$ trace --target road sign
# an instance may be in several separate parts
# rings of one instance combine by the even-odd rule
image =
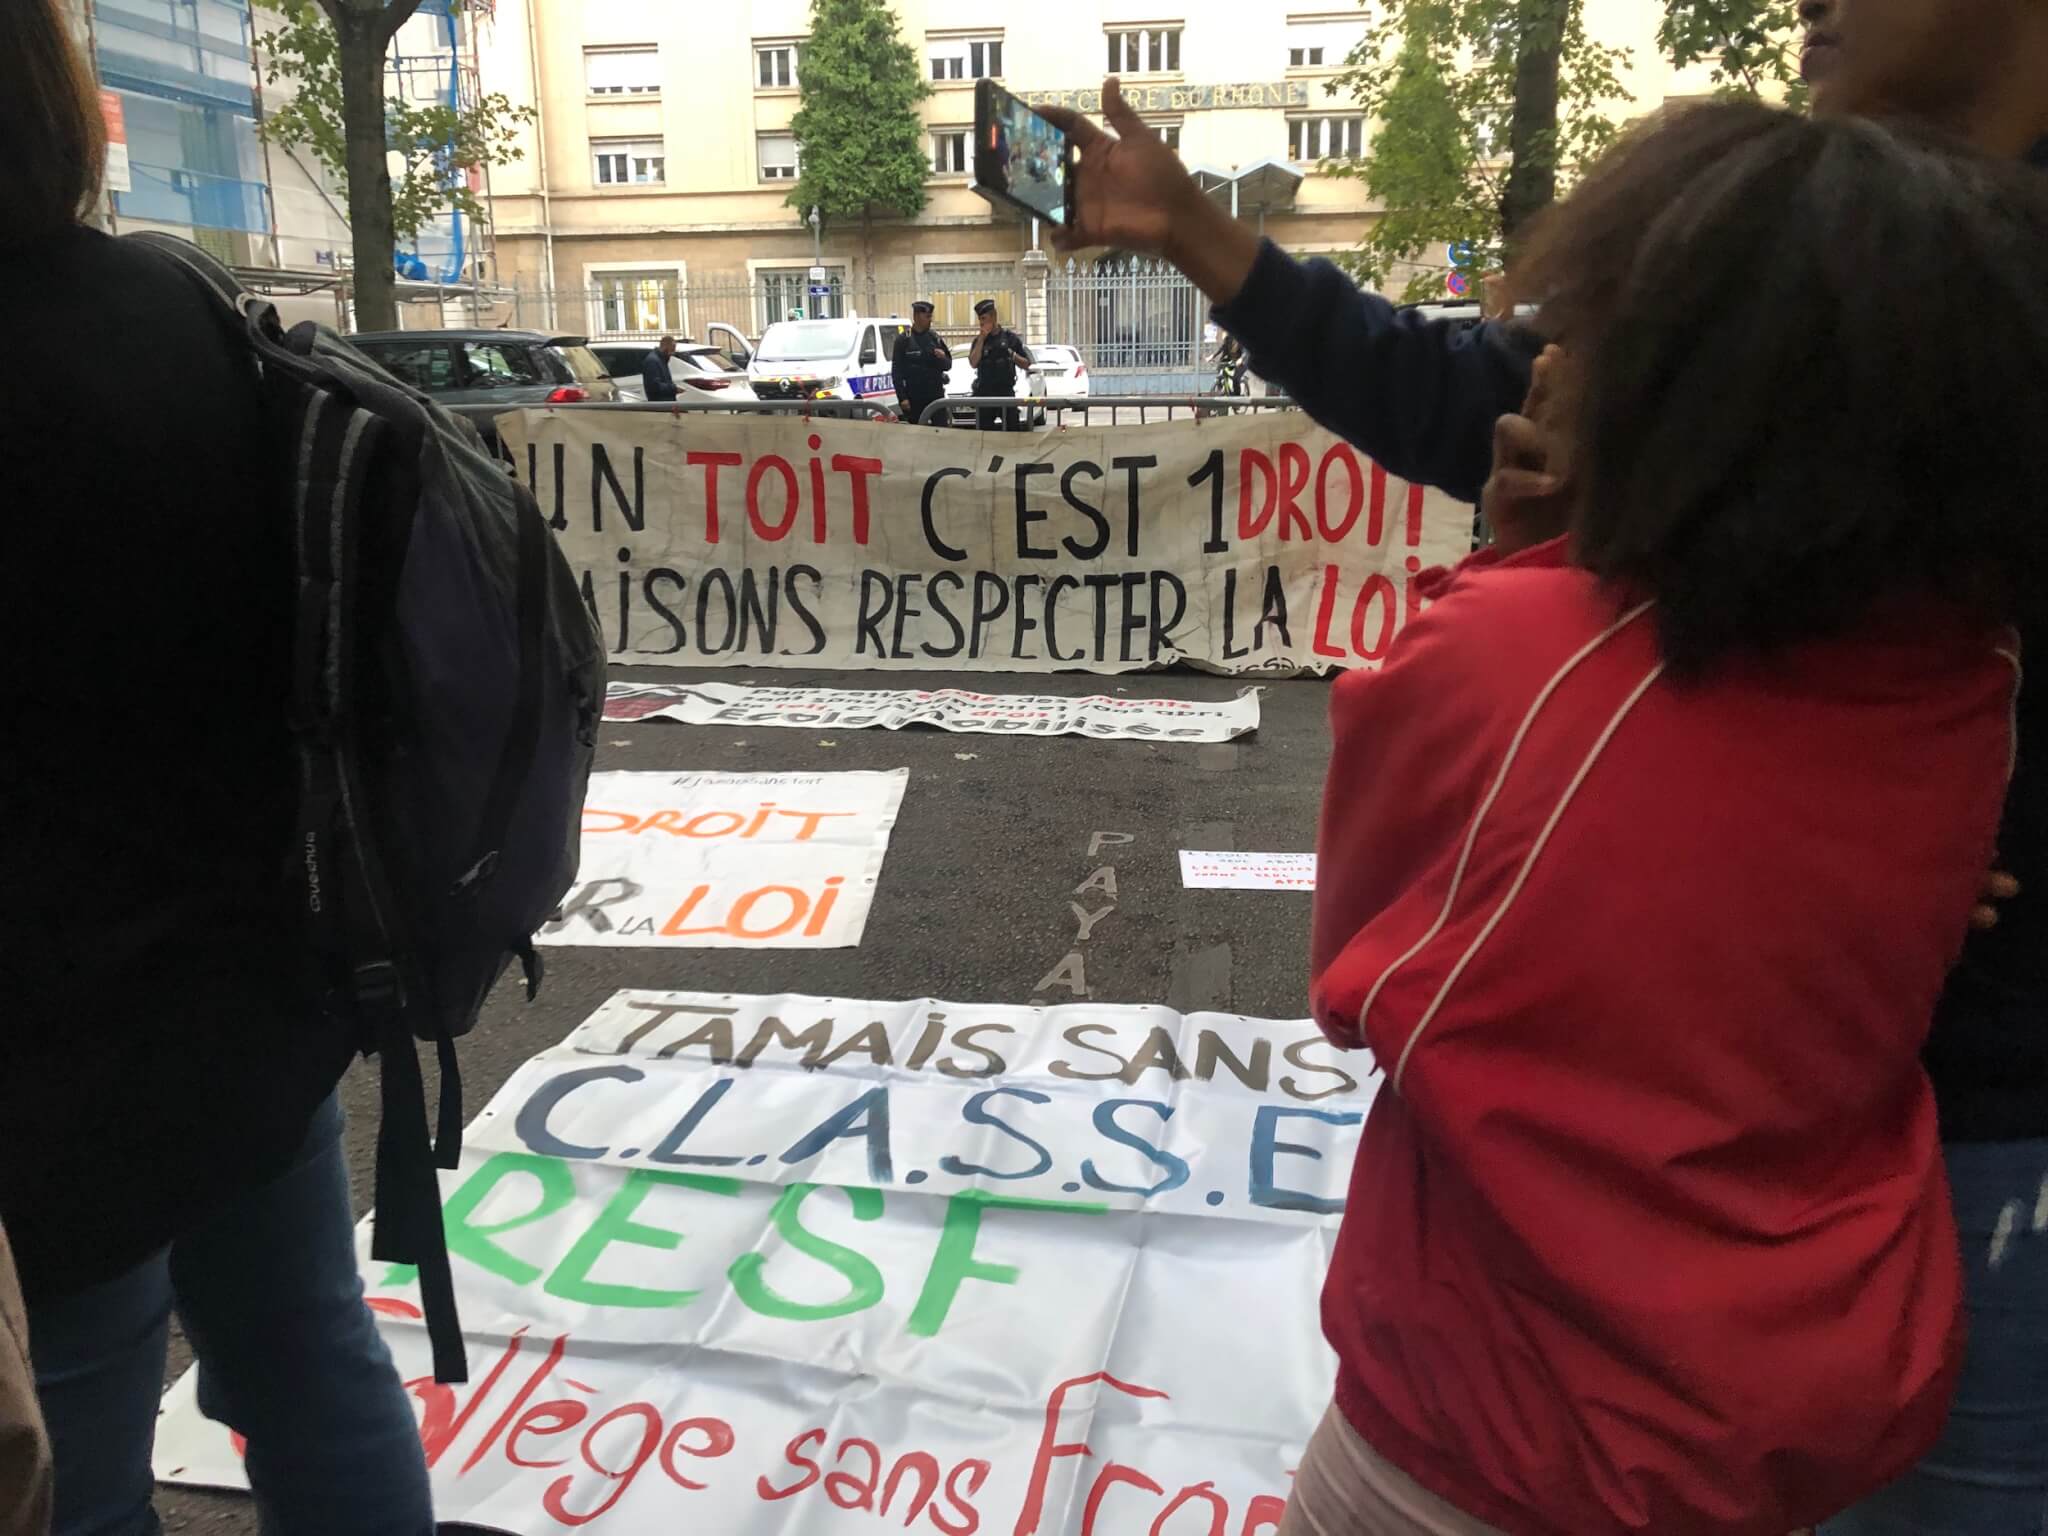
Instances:
[[[1465,273],[1454,270],[1448,274],[1446,281],[1446,289],[1452,296],[1462,298],[1468,294],[1471,284]]]
[[[1454,242],[1446,245],[1446,258],[1448,263],[1455,267],[1469,266],[1474,258],[1474,245],[1470,242]]]
[[[828,284],[814,282],[809,287],[808,291],[810,296],[814,298],[826,298],[830,296],[831,290]]]
[[[808,275],[808,281],[815,285],[828,283],[829,273],[823,265],[814,265],[809,268]]]

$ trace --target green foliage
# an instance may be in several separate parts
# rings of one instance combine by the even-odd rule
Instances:
[[[1716,87],[1726,93],[1803,102],[1805,89],[1798,75],[1797,41],[1800,31],[1797,0],[1666,0],[1665,16],[1659,31],[1660,48],[1681,68],[1699,62],[1710,62]]]
[[[802,104],[792,123],[801,161],[800,177],[787,202],[801,211],[816,205],[826,220],[865,221],[876,215],[913,216],[925,207],[930,166],[917,104],[932,93],[923,77],[917,53],[899,35],[897,19],[885,0],[812,0],[812,30],[797,67]]]
[[[506,164],[523,156],[517,141],[518,128],[536,118],[532,107],[515,107],[504,94],[490,93],[472,106],[420,105],[389,94],[385,102],[387,144],[404,157],[404,170],[392,182],[392,225],[400,241],[413,239],[427,222],[448,208],[476,218],[487,215],[480,195],[468,186],[463,167]],[[317,0],[274,0],[280,26],[258,38],[266,56],[266,81],[291,81],[296,94],[265,119],[259,129],[271,141],[305,147],[348,193],[340,40],[329,16]]]
[[[1364,156],[1324,165],[1325,171],[1360,178],[1385,212],[1347,261],[1360,279],[1379,285],[1406,274],[1405,297],[1414,300],[1443,296],[1442,243],[1458,242],[1464,255],[1456,264],[1474,283],[1504,263],[1500,201],[1509,173],[1509,126],[1515,105],[1517,41],[1528,32],[1562,28],[1557,121],[1530,149],[1557,170],[1561,185],[1611,143],[1620,125],[1609,114],[1630,100],[1618,79],[1629,52],[1592,40],[1584,26],[1584,0],[1384,0],[1364,39],[1329,90],[1357,101],[1372,128]],[[1804,93],[1797,80],[1797,0],[1665,0],[1658,47],[1675,66],[1708,63],[1719,91],[1798,102]]]

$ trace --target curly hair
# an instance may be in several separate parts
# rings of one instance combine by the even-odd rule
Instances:
[[[1539,330],[1567,349],[1573,385],[1561,422],[1574,478],[1572,557],[1626,595],[1655,597],[1660,649],[1677,672],[1695,671],[1735,651],[1759,652],[1847,631],[1892,601],[1936,598],[1989,623],[2028,618],[2048,570],[2048,496],[2035,435],[2048,431],[2048,177],[1896,124],[1806,118],[1759,105],[1723,103],[1670,110],[1633,131],[1533,233],[1515,274],[1518,290],[1540,301]]]

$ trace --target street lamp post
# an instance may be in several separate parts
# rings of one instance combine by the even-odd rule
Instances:
[[[808,212],[807,221],[813,235],[814,247],[814,265],[822,265],[822,253],[821,238],[822,218],[819,206],[813,205]]]

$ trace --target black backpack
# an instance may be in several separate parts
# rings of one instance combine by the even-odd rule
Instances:
[[[473,1027],[487,994],[517,956],[532,998],[542,974],[531,936],[554,912],[577,872],[581,814],[606,687],[602,637],[532,496],[484,451],[474,429],[378,368],[331,331],[306,322],[284,333],[271,305],[244,292],[232,273],[194,246],[164,235],[130,236],[177,262],[207,289],[258,368],[297,542],[291,721],[300,774],[298,831],[289,855],[291,885],[306,917],[318,1015],[381,1060],[382,1116],[378,1140],[373,1258],[417,1265],[437,1380],[467,1379],[434,1167],[457,1167],[462,1131],[461,1087],[452,1041]],[[430,1146],[416,1038],[436,1043],[442,1078],[437,1130]]]

